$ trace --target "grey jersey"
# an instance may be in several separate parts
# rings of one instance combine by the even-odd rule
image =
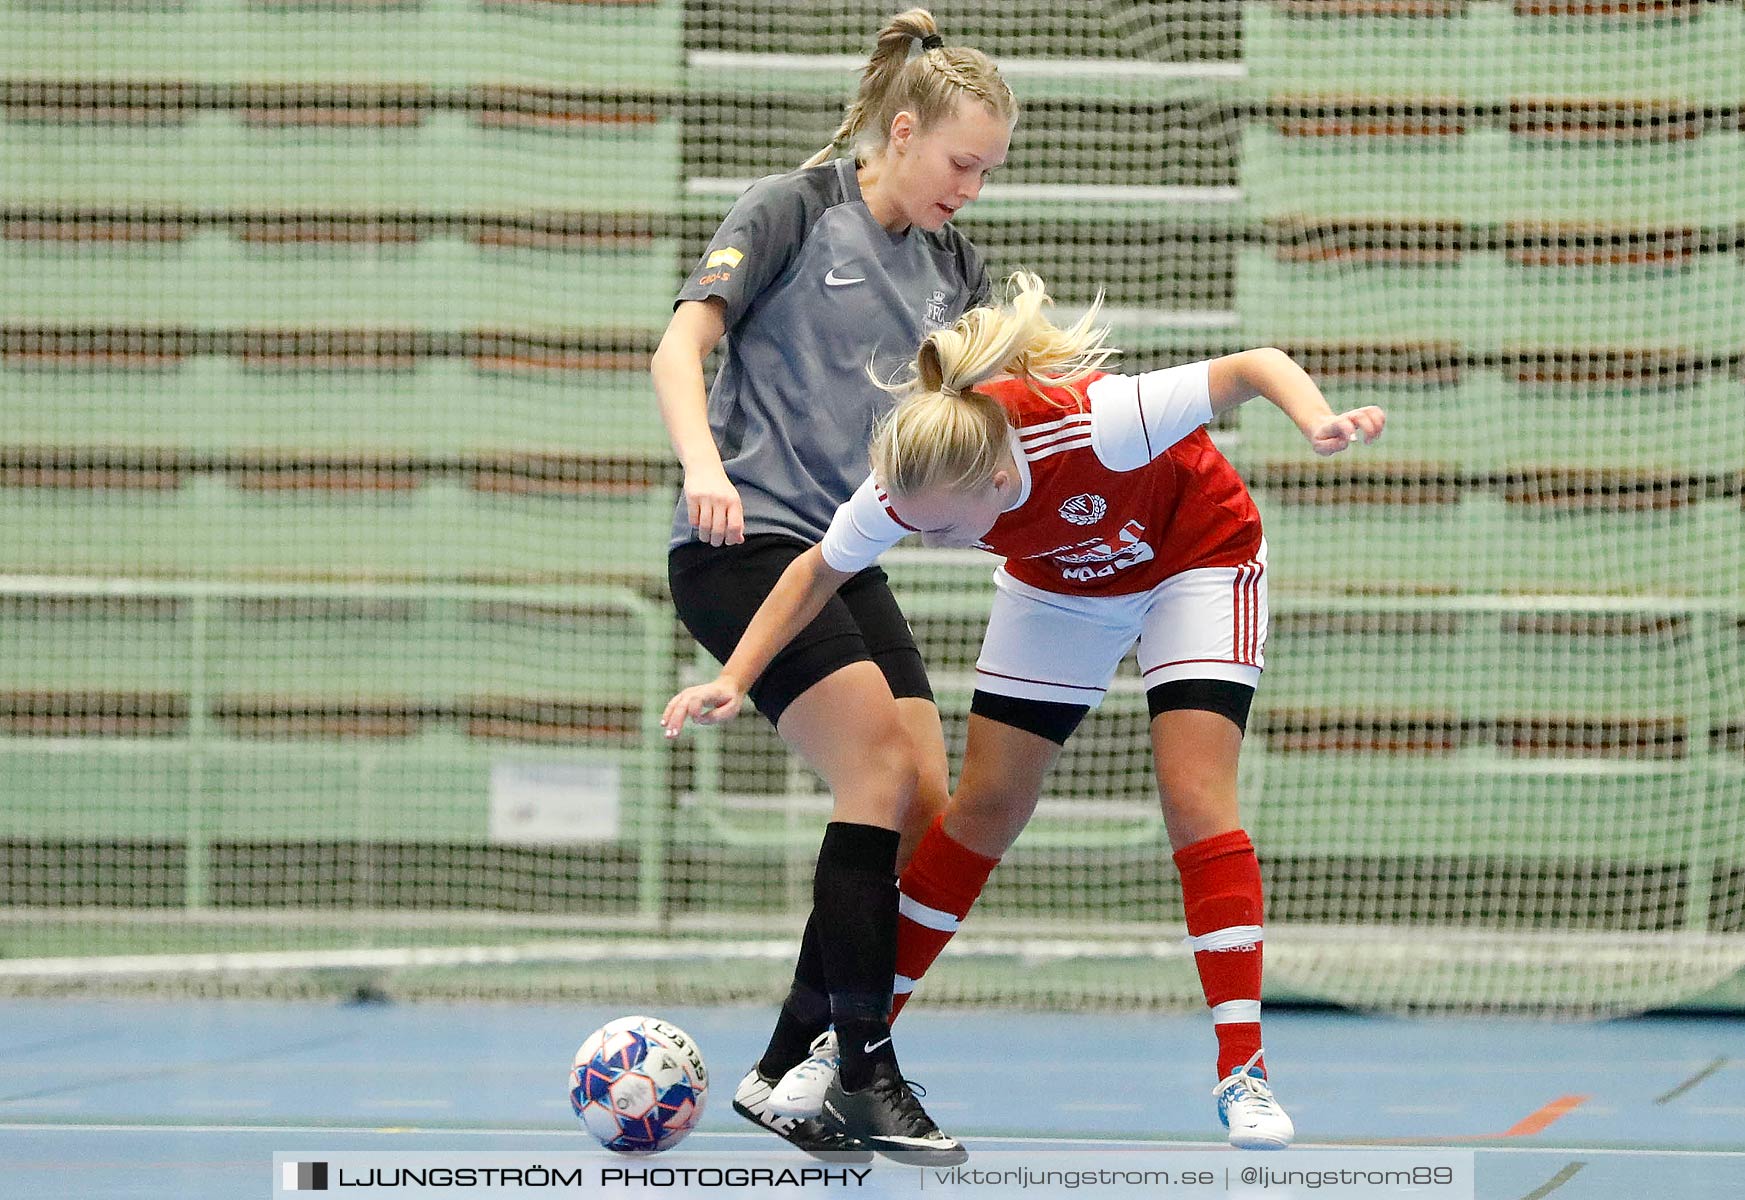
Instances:
[[[923,337],[988,298],[987,274],[973,246],[949,224],[936,233],[913,228],[898,237],[881,228],[863,201],[852,160],[840,159],[760,180],[737,201],[679,294],[678,302],[716,297],[725,302],[726,352],[708,397],[708,418],[728,476],[743,499],[746,533],[787,533],[812,543],[821,540],[838,506],[847,501],[868,471],[867,447],[875,423],[891,402],[867,377],[869,361],[880,378],[890,378],[912,359]],[[693,532],[682,495],[676,509],[672,545],[691,541]]]

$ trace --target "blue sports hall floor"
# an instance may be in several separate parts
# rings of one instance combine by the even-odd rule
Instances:
[[[322,1151],[525,1151],[609,1153],[594,1149],[568,1110],[565,1072],[576,1044],[619,1010],[554,1006],[93,1000],[0,1002],[0,1197],[232,1198],[273,1196],[275,1152],[305,1158]],[[1476,1195],[1484,1200],[1600,1200],[1745,1196],[1745,1019],[1667,1016],[1586,1024],[1496,1020],[1409,1020],[1283,1009],[1267,1015],[1267,1055],[1276,1092],[1298,1125],[1298,1149],[1373,1146],[1476,1150]],[[975,1151],[1110,1151],[1153,1146],[1225,1152],[1211,1102],[1211,1031],[1204,1015],[1065,1015],[916,1009],[897,1026],[905,1073],[926,1085],[928,1111]],[[648,1162],[671,1165],[732,1152],[811,1162],[743,1122],[728,1107],[732,1086],[761,1049],[771,1012],[731,1007],[661,1010],[695,1037],[712,1067],[712,1091],[702,1125],[682,1146]],[[860,1194],[911,1194],[893,1186]]]

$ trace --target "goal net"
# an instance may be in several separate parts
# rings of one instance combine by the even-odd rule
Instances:
[[[655,725],[667,695],[711,669],[673,617],[663,565],[677,478],[645,372],[675,290],[736,195],[755,178],[794,167],[829,138],[889,6],[864,3],[243,0],[0,2],[0,989],[55,993],[94,988],[767,1001],[785,992],[829,797],[758,717],[667,746]],[[1268,996],[1371,1006],[1605,1014],[1702,1000],[1745,967],[1745,132],[1745,10],[1735,3],[1178,0],[1084,5],[978,0],[935,9],[947,39],[993,55],[1024,106],[1008,165],[959,221],[996,271],[1037,270],[1070,316],[1102,289],[1129,370],[1277,344],[1309,368],[1337,408],[1385,406],[1383,441],[1324,463],[1269,405],[1250,404],[1212,429],[1253,490],[1268,533],[1273,614],[1267,669],[1243,749],[1242,806],[1266,875]],[[922,1002],[1155,1007],[1200,1003],[1149,758],[1144,696],[1130,665],[1056,768],[1037,815],[921,993]],[[955,764],[991,589],[986,556],[901,547],[888,566],[931,668]]]

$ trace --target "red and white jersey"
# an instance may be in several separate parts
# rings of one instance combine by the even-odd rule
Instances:
[[[980,547],[1005,557],[1005,572],[1015,580],[1047,592],[1083,595],[1119,595],[1145,591],[1187,569],[1243,565],[1259,556],[1262,534],[1259,515],[1238,474],[1202,428],[1211,418],[1208,363],[1200,362],[1137,375],[1099,374],[1075,388],[1048,388],[1040,397],[1019,380],[992,381],[978,389],[998,401],[1013,421],[1012,448],[1020,479],[1018,498],[984,537]],[[882,487],[870,477],[837,512],[821,546],[825,560],[836,571],[855,571],[870,565],[884,550],[914,531],[896,516]]]

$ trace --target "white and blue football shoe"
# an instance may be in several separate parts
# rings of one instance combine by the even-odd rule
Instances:
[[[809,1057],[789,1070],[772,1090],[767,1106],[769,1111],[779,1116],[798,1118],[816,1118],[821,1114],[824,1094],[840,1069],[839,1045],[835,1029],[820,1034],[811,1044]]]
[[[1259,1050],[1247,1062],[1220,1081],[1213,1090],[1219,1118],[1229,1131],[1229,1142],[1234,1148],[1250,1150],[1273,1150],[1289,1147],[1294,1137],[1294,1124],[1274,1097],[1262,1071],[1255,1066],[1263,1054]]]

